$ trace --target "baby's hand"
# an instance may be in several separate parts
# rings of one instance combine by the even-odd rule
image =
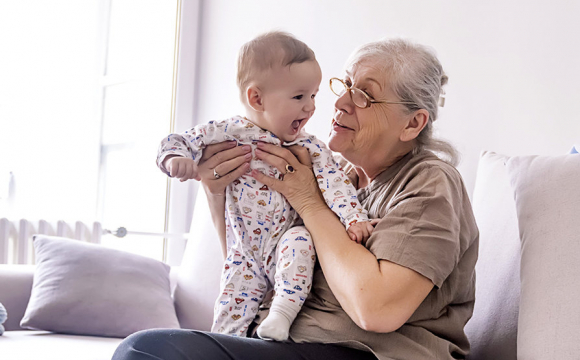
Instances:
[[[175,156],[165,160],[165,167],[170,174],[171,177],[178,178],[182,182],[190,179],[201,180],[201,178],[198,173],[198,169],[196,164],[195,164],[194,160],[187,158],[179,156]]]
[[[374,229],[374,224],[369,221],[360,221],[350,226],[347,232],[352,240],[360,244],[364,245],[372,233]]]

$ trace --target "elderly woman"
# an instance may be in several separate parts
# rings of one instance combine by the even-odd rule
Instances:
[[[469,353],[469,344],[463,329],[473,311],[475,278],[474,271],[478,248],[478,232],[467,193],[460,175],[453,166],[456,156],[451,145],[432,139],[432,126],[437,117],[442,88],[447,79],[437,58],[425,47],[400,40],[391,40],[367,44],[357,50],[348,62],[344,77],[331,79],[331,88],[337,96],[329,147],[342,156],[345,168],[358,190],[358,198],[377,224],[372,235],[364,245],[351,241],[336,215],[325,204],[311,170],[310,155],[301,147],[282,148],[262,143],[255,155],[284,172],[288,163],[296,170],[280,181],[255,171],[251,174],[258,180],[284,195],[302,218],[313,239],[317,252],[319,265],[315,270],[312,291],[291,328],[289,342],[273,342],[252,338],[239,338],[188,330],[152,330],[131,335],[118,349],[114,359],[321,359],[462,359]],[[249,169],[244,156],[249,150],[223,142],[209,148],[199,169],[211,206],[215,223],[223,239],[224,187]],[[218,179],[213,178],[213,169],[227,176]]]

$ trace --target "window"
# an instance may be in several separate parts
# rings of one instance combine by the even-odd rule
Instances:
[[[14,183],[10,201],[2,201],[0,217],[76,221],[100,221],[105,228],[112,230],[122,226],[131,231],[162,233],[165,225],[166,178],[155,166],[157,146],[162,137],[169,132],[171,125],[176,22],[180,1],[98,0],[73,1],[65,0],[50,2],[35,0],[24,2],[1,2],[0,10],[0,126],[0,194],[5,194],[8,180]],[[103,244],[159,259],[163,257],[163,237],[129,236],[121,239],[111,236],[103,236]]]

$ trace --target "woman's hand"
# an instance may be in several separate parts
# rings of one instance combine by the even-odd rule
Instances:
[[[312,165],[309,152],[306,148],[297,145],[287,148],[282,148],[276,145],[259,142],[257,145],[256,157],[277,168],[283,176],[283,180],[278,180],[263,174],[257,170],[253,170],[252,174],[256,179],[274,190],[279,192],[284,195],[291,205],[298,213],[303,218],[324,208],[328,209],[321,194],[312,170]]]
[[[203,151],[203,155],[197,166],[198,175],[208,196],[225,196],[225,189],[230,183],[241,176],[248,171],[252,157],[250,145],[237,146],[236,141],[230,141],[207,146]],[[216,178],[214,174],[214,170],[220,176]]]

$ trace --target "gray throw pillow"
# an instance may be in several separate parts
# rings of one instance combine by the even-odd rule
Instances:
[[[133,254],[75,240],[39,235],[33,237],[37,264],[34,275],[32,293],[24,316],[21,322],[22,327],[63,333],[115,337],[125,337],[137,331],[152,328],[179,328],[174,306],[170,291],[169,266],[156,260]]]
[[[541,359],[578,359],[580,355],[580,343],[579,339],[580,327],[580,287],[578,283],[580,276],[580,223],[578,219],[580,205],[580,189],[578,181],[580,177],[580,155],[563,155],[561,156],[522,156],[512,157],[507,163],[507,170],[514,190],[521,243],[521,297],[519,313],[517,347],[518,359],[532,360]]]

